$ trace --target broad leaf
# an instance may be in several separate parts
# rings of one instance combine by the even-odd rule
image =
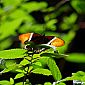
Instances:
[[[41,74],[49,76],[50,75],[52,75],[50,71],[48,69],[38,68],[36,70],[35,68],[32,72],[37,74]]]
[[[55,62],[52,58],[49,58],[47,64],[52,74],[54,79],[57,81],[61,79],[62,78],[61,73],[58,67]]]
[[[1,82],[0,80],[0,85],[10,85],[10,82],[6,80],[2,80]]]
[[[22,49],[12,49],[10,50],[6,50],[0,51],[0,58],[5,59],[10,59],[23,58],[26,54],[25,55],[26,50]]]

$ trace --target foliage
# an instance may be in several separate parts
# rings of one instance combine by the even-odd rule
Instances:
[[[50,77],[50,76],[53,77],[54,81],[56,81],[56,85],[66,85],[65,82],[67,81],[74,80],[85,81],[85,72],[83,71],[79,71],[75,73],[73,73],[71,77],[68,77],[64,78],[62,74],[62,72],[59,66],[57,61],[60,60],[62,61],[62,59],[65,61],[78,64],[85,64],[85,53],[80,53],[76,52],[72,53],[67,53],[69,49],[71,46],[70,45],[75,38],[76,33],[79,29],[79,28],[76,22],[79,17],[79,15],[85,14],[85,9],[83,9],[85,6],[85,1],[81,0],[62,0],[58,2],[56,1],[57,4],[53,5],[50,5],[51,1],[33,0],[34,1],[28,0],[0,0],[0,70],[1,68],[0,77],[4,76],[2,74],[10,73],[10,72],[16,76],[12,78],[11,77],[7,80],[5,79],[1,79],[0,81],[0,85],[32,85],[30,80],[31,79],[27,78],[31,76],[31,74],[47,76]],[[27,50],[21,48],[19,48],[24,46],[22,45],[20,46],[18,38],[18,35],[24,33],[28,33],[26,32],[31,32],[35,33],[44,34],[50,36],[54,36],[62,38],[65,42],[65,45],[61,47],[57,47],[56,50],[59,51],[55,53],[53,49],[51,47],[47,46],[35,45],[37,44],[31,45],[30,43],[30,47],[34,48],[34,47],[38,48],[43,48],[49,49],[40,53],[36,54]],[[52,85],[53,82],[45,82],[44,85]],[[19,80],[23,78],[23,81],[19,81]],[[72,12],[72,8],[74,9]],[[59,62],[62,63],[63,66],[63,62]],[[83,68],[85,69],[85,67],[81,67]],[[18,82],[15,81],[18,80]]]

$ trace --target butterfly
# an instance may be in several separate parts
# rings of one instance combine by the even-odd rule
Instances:
[[[54,37],[56,36],[48,36],[42,35],[35,33],[25,33],[27,34],[23,34],[19,35],[19,40],[23,43],[21,44],[25,44],[27,42],[32,42],[38,45],[42,45],[48,46],[53,48],[55,51],[57,46],[58,47],[65,45],[63,44],[65,44],[64,40],[63,40],[60,38]],[[35,47],[36,54],[37,53],[38,53],[44,50],[46,49],[44,48],[40,49],[42,48],[37,48],[40,46],[37,47]],[[28,48],[32,50],[34,48],[32,48],[27,45],[25,45],[25,49],[29,49]],[[44,46],[41,46],[42,47]]]

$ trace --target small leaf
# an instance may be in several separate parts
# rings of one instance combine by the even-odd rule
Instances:
[[[25,73],[25,71],[20,69],[16,69],[16,71],[21,73]]]
[[[38,68],[36,70],[35,68],[32,72],[37,74],[41,74],[49,76],[50,75],[52,75],[50,71],[48,69]]]
[[[6,50],[0,51],[0,58],[5,59],[10,59],[23,58],[25,55],[26,50],[22,49],[13,49],[9,50]]]
[[[10,84],[13,85],[14,83],[14,82],[13,78],[10,78]]]
[[[59,84],[55,84],[58,85],[67,85],[64,83],[60,82]]]
[[[52,58],[49,58],[47,64],[53,76],[56,81],[60,80],[62,78],[61,73],[58,67],[55,62]]]
[[[42,67],[42,66],[41,62],[36,62],[32,64],[32,65],[34,69]]]
[[[30,63],[27,59],[24,59],[20,62],[21,63],[19,64],[24,66]]]
[[[45,82],[44,85],[53,85],[49,82]]]
[[[17,79],[23,77],[25,75],[22,73],[18,73],[15,77],[14,79]]]
[[[55,23],[58,21],[55,19],[53,19],[49,21],[46,23],[47,28],[49,28],[49,30],[55,31],[56,29]]]

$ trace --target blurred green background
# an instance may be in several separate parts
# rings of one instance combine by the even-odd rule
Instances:
[[[64,59],[59,60],[60,64],[59,62],[60,69],[64,76],[68,76],[71,75],[72,72],[75,72],[79,70],[85,71],[85,1],[83,0],[0,0],[0,50],[11,49],[15,48],[19,48],[21,47],[20,42],[18,39],[19,34],[30,32],[32,32],[42,34],[59,37],[63,39],[65,41],[65,45],[61,47],[57,48],[58,49],[60,53],[67,54],[70,56],[68,57],[67,57],[63,60]],[[57,60],[56,61],[57,63]]]

